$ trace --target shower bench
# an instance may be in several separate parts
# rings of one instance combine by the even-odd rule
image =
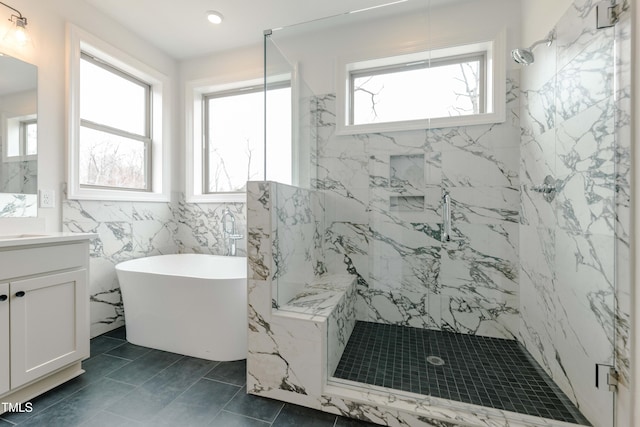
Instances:
[[[324,342],[323,349],[327,357],[327,367],[329,376],[333,373],[339,362],[356,322],[355,304],[356,300],[356,277],[351,275],[344,274],[340,275],[324,275],[314,280],[285,304],[275,309],[273,315],[314,322],[323,330]]]

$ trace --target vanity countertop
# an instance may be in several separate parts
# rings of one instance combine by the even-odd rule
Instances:
[[[40,245],[62,243],[66,243],[91,239],[99,236],[95,233],[83,233],[61,232],[43,232],[41,233],[35,232],[33,233],[27,233],[8,235],[0,235],[0,249],[14,247],[30,245]]]

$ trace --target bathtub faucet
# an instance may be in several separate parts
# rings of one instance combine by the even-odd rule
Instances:
[[[236,256],[236,241],[245,237],[241,234],[237,233],[236,228],[235,217],[227,206],[223,211],[222,217],[221,219],[223,232],[225,236],[228,240],[228,245],[227,256]],[[226,226],[228,225],[227,216],[229,219],[230,227]]]

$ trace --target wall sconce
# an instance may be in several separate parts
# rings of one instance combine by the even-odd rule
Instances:
[[[3,43],[21,47],[27,46],[32,43],[31,37],[26,27],[27,25],[27,18],[22,15],[20,11],[0,1],[0,3],[4,6],[17,13],[17,15],[11,14],[9,21],[11,22],[11,26],[3,38]]]

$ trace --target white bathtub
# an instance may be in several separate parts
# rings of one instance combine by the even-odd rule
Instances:
[[[245,257],[231,257],[197,254],[180,254],[155,256],[131,260],[118,264],[116,269],[121,289],[125,315],[127,340],[134,344],[210,360],[225,361],[245,359],[247,352],[247,269]]]

